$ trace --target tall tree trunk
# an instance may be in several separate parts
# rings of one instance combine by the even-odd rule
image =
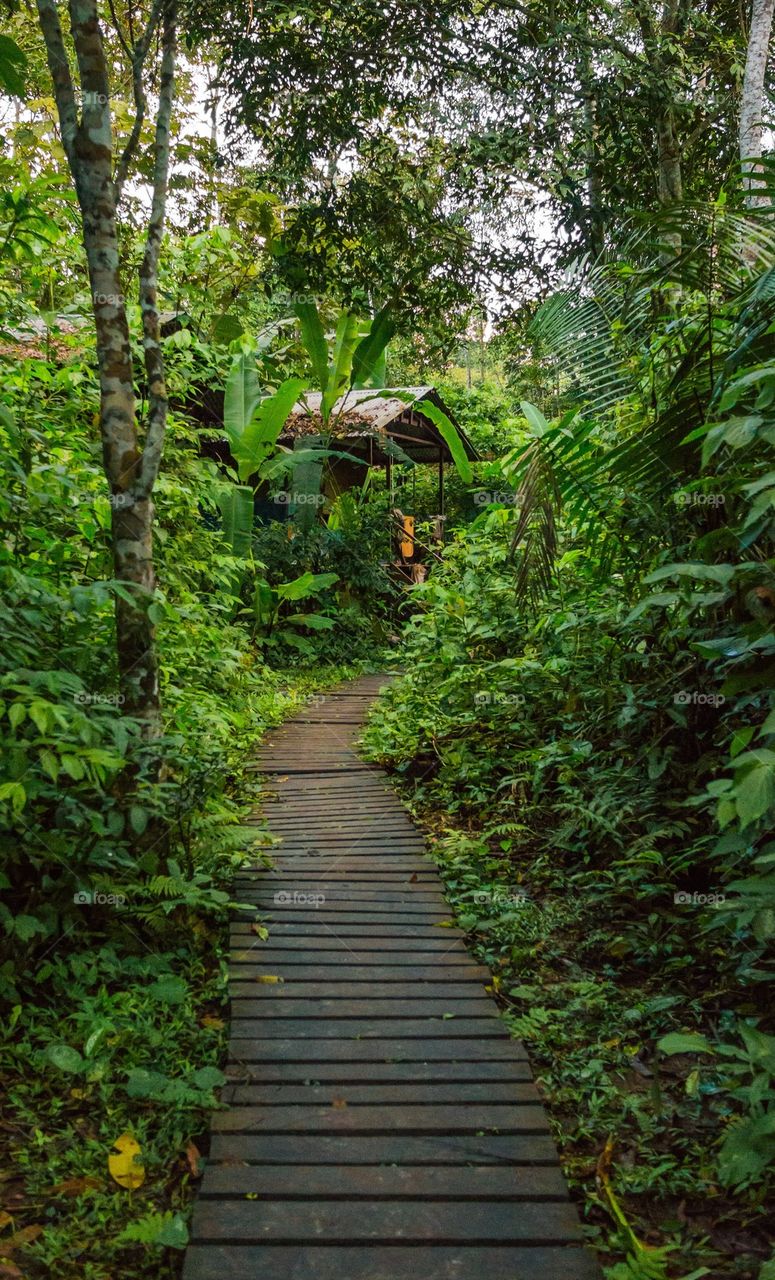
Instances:
[[[764,86],[775,5],[775,0],[752,0],[751,18],[741,102],[739,125],[739,153],[743,168],[746,202],[751,208],[768,203],[767,197],[758,189],[756,174],[761,173],[761,167],[754,162],[761,157],[762,151]]]
[[[683,197],[682,162],[681,150],[672,107],[666,106],[660,114],[657,123],[658,178],[658,196],[660,204],[664,206],[681,201]]]
[[[149,614],[155,588],[151,495],[160,464],[167,408],[156,293],[158,262],[166,205],[176,37],[176,0],[155,0],[145,30],[130,51],[137,117],[114,176],[108,64],[95,0],[69,0],[69,17],[79,76],[80,118],[56,0],[36,0],[54,87],[63,143],[81,209],[83,240],[91,286],[100,382],[100,425],[104,469],[111,490],[113,567],[117,584],[115,613],[117,662],[124,712],[141,720],[146,737],[154,737],[160,730],[160,701],[154,630]],[[140,443],[127,312],[119,267],[117,200],[140,136],[145,97],[142,82],[143,65],[159,21],[162,26],[162,63],[156,126],[152,207],[140,277],[140,294],[149,407],[142,450]]]

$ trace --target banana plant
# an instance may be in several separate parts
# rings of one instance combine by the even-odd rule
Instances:
[[[306,628],[316,631],[329,630],[335,625],[332,618],[316,612],[308,613],[287,612],[288,607],[295,602],[316,597],[323,591],[339,580],[339,575],[332,573],[315,574],[306,572],[293,580],[273,586],[264,578],[256,578],[252,600],[252,611],[254,619],[254,636],[260,645],[268,648],[277,644],[276,627],[282,622],[282,640],[304,653],[312,653],[314,649],[309,640],[294,628]],[[288,631],[289,626],[295,630]]]
[[[296,303],[295,311],[300,323],[302,340],[310,359],[316,384],[321,393],[321,415],[324,431],[328,431],[335,406],[348,390],[384,386],[386,348],[396,329],[392,301],[382,308],[365,327],[362,319],[354,312],[345,309],[339,315],[331,349],[316,304],[312,302]]]

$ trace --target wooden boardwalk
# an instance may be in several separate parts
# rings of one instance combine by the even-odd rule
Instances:
[[[600,1271],[584,1246],[524,1050],[508,1033],[485,986],[491,975],[470,958],[459,930],[442,926],[451,915],[422,838],[381,773],[358,758],[353,745],[368,704],[385,680],[369,676],[312,703],[265,740],[257,764],[276,796],[265,807],[272,831],[281,838],[274,871],[243,872],[236,890],[240,900],[259,904],[269,923],[270,939],[261,943],[247,922],[232,925],[230,1078],[222,1110],[213,1117],[211,1152],[194,1215],[183,1280],[596,1280]]]

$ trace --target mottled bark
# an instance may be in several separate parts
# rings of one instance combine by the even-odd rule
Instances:
[[[764,89],[775,5],[775,0],[752,0],[751,17],[741,101],[739,125],[739,153],[743,168],[743,179],[746,192],[746,203],[752,208],[769,203],[768,198],[760,192],[756,175],[761,172],[761,167],[754,162],[762,156]]]
[[[681,149],[672,108],[665,107],[657,122],[658,180],[658,197],[661,205],[666,206],[681,201],[683,197],[683,187],[681,155]]]
[[[163,40],[162,81],[157,122],[153,201],[141,286],[150,406],[144,449],[140,444],[127,313],[119,269],[116,184],[112,169],[113,145],[109,73],[95,0],[69,0],[70,27],[78,66],[78,94],[69,67],[56,0],[36,0],[53,83],[64,147],[79,201],[96,330],[100,388],[100,426],[104,468],[111,492],[114,577],[123,589],[116,596],[116,642],[120,689],[126,713],[140,718],[149,737],[160,730],[160,701],[153,626],[147,612],[155,590],[152,531],[153,511],[151,496],[160,461],[167,406],[156,306],[156,275],[165,214],[176,31],[176,0],[163,0]],[[133,74],[136,81],[158,20],[155,7],[142,38],[134,47]],[[133,145],[134,130],[119,166],[118,179],[123,181]]]

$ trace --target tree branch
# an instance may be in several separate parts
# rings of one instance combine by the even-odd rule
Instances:
[[[129,49],[131,64],[135,118],[131,132],[118,163],[114,180],[117,204],[119,202],[124,184],[128,175],[131,162],[138,145],[145,117],[147,102],[143,81],[143,70],[149,48],[161,16],[164,0],[154,0],[146,26],[139,40]]]
[[[78,115],[74,88],[57,8],[55,0],[37,0],[39,20],[46,47],[48,65],[52,78],[64,149],[72,169],[76,156],[76,140],[78,129]]]

